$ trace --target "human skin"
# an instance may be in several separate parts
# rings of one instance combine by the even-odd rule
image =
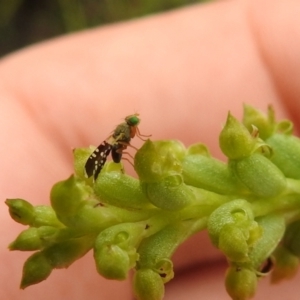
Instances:
[[[152,139],[179,139],[187,145],[196,142],[206,143],[214,156],[224,159],[218,147],[218,135],[229,111],[241,118],[243,102],[266,111],[267,105],[272,104],[279,118],[289,118],[295,123],[295,133],[299,127],[300,103],[300,59],[300,1],[253,0],[236,1],[232,0],[194,6],[171,12],[125,23],[89,30],[30,47],[6,57],[0,62],[1,162],[0,185],[1,199],[21,197],[36,205],[49,203],[49,190],[54,183],[68,177],[72,171],[72,148],[100,144],[126,115],[139,111],[142,121],[140,127],[141,133],[152,134]],[[14,223],[8,215],[7,208],[3,203],[1,207],[1,244],[0,299],[79,299],[132,299],[129,280],[121,283],[102,279],[97,273],[90,253],[67,270],[55,270],[46,281],[22,291],[18,289],[22,265],[29,253],[9,253],[6,247],[24,227]],[[221,255],[210,246],[208,239],[203,233],[189,240],[175,255],[175,279],[167,287],[166,299],[228,299],[223,284],[225,265],[220,259]],[[300,290],[299,277],[271,288],[264,279],[259,286],[257,299],[297,299]],[[133,145],[140,146],[138,139],[133,139]]]

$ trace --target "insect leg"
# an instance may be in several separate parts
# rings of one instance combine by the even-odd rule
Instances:
[[[134,146],[126,142],[120,141],[118,141],[118,144],[120,144],[127,147],[122,148],[125,149],[128,147],[130,147],[136,150],[137,152],[138,150],[139,149]]]
[[[112,146],[112,153],[111,151],[112,158],[115,163],[119,163],[121,161],[123,152],[123,149],[127,149],[125,148],[128,146],[117,143]]]
[[[134,164],[130,161],[132,160],[127,159],[129,158],[123,157],[122,160],[125,160],[129,162],[132,166],[134,169]],[[125,153],[123,154],[128,154],[132,157],[129,153]]]
[[[127,158],[122,155],[125,154],[129,156],[133,159],[134,159],[132,155],[128,152],[124,152],[123,150],[124,150],[128,147],[126,146],[131,146],[130,144],[120,143],[113,145],[112,150],[112,157],[114,162],[117,163],[118,163],[122,160],[126,160],[127,161],[134,167],[133,163]],[[133,148],[135,148],[134,146]]]
[[[140,132],[138,127],[136,127],[136,136],[142,140],[142,141],[146,141],[146,139],[141,138],[144,137],[148,138],[152,136],[153,135],[142,135]]]

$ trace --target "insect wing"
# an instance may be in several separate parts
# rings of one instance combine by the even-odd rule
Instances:
[[[100,145],[98,146],[90,156],[87,161],[85,165],[85,169],[86,177],[89,177],[94,176],[95,181],[96,180],[98,176],[106,161],[107,157],[112,149],[111,145],[105,141]]]

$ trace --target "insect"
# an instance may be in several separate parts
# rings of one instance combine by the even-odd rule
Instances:
[[[126,117],[124,122],[118,125],[110,136],[97,147],[94,151],[89,157],[85,165],[85,169],[86,177],[94,176],[95,181],[104,165],[109,154],[111,153],[113,161],[118,164],[121,161],[123,152],[129,145],[137,150],[137,149],[130,144],[131,139],[137,136],[141,139],[144,140],[142,137],[148,137],[150,136],[140,134],[138,127],[140,120],[138,114],[134,114]]]

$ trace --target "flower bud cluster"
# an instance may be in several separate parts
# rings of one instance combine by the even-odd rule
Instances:
[[[225,283],[226,290],[233,299],[248,299],[254,296],[259,278],[271,273],[272,283],[294,276],[299,265],[300,253],[299,233],[300,225],[300,140],[292,134],[292,122],[285,120],[277,123],[273,109],[269,107],[267,116],[250,106],[245,106],[243,121],[239,122],[230,112],[219,137],[220,148],[227,158],[225,163],[211,156],[206,146],[200,143],[185,147],[181,142],[172,140],[156,141],[147,140],[135,155],[133,164],[139,179],[126,175],[121,164],[107,162],[95,182],[84,177],[84,165],[91,153],[91,149],[74,149],[74,175],[54,185],[51,191],[51,206],[34,206],[22,199],[10,199],[6,201],[11,217],[17,222],[28,226],[9,246],[9,250],[35,251],[24,264],[21,289],[46,279],[55,268],[65,268],[92,249],[98,273],[107,279],[125,280],[130,270],[134,269],[133,287],[136,298],[142,300],[158,300],[164,297],[164,285],[174,277],[172,257],[178,246],[192,235],[206,229],[213,245],[223,252],[228,262]]]

